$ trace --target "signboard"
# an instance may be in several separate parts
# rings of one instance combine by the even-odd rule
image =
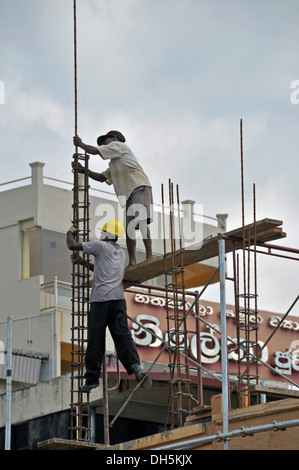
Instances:
[[[128,316],[145,326],[148,331],[144,331],[139,325],[129,320],[129,326],[141,360],[154,361],[163,347],[163,340],[168,340],[168,330],[166,314],[166,305],[165,292],[150,294],[146,291],[136,291],[126,292]],[[286,381],[276,371],[288,377],[295,383],[299,383],[299,317],[288,316],[283,322],[263,350],[261,358],[263,362],[270,365],[274,370],[270,370],[265,364],[258,364],[258,376],[262,380]],[[215,372],[221,372],[221,364],[220,303],[199,300],[198,311],[200,317],[214,327],[212,328],[200,321],[201,363],[206,369]],[[234,306],[227,305],[227,337],[229,374],[238,374],[238,351],[234,345],[237,341],[236,319]],[[259,310],[257,317],[258,327],[258,342],[261,349],[275,329],[284,315]],[[190,359],[197,360],[197,337],[196,320],[193,314],[195,308],[194,306],[187,319],[187,339]],[[169,354],[166,349],[159,358],[158,363],[169,364]],[[186,296],[186,310],[187,312],[194,302],[194,296]],[[241,328],[240,333],[241,342],[245,337],[245,332]],[[244,316],[240,315],[240,324],[244,323]],[[240,349],[240,358],[244,357],[244,351]],[[254,333],[250,332],[250,339],[254,339]],[[250,320],[254,324],[254,319],[251,315]],[[170,329],[174,325],[170,321]],[[180,341],[184,341],[183,333]],[[189,367],[194,367],[191,361]],[[171,311],[171,304],[168,309]],[[252,349],[251,354],[255,353]]]

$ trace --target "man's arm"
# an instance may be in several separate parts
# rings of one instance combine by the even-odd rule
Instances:
[[[74,145],[81,148],[88,153],[93,155],[97,155],[100,154],[98,148],[94,146],[89,145],[82,142],[82,139],[78,136],[74,136],[73,141]]]
[[[96,173],[95,171],[87,170],[87,171],[89,178],[91,178],[96,181],[99,181],[100,183],[104,183],[104,180],[105,182],[107,178],[102,174],[104,173]],[[73,170],[78,170],[78,173],[85,173],[85,169],[83,165],[80,164],[82,163],[76,162],[72,162],[72,166]]]
[[[82,250],[83,250],[83,248],[82,243],[77,243],[74,238],[74,233],[78,230],[73,226],[72,226],[67,233],[67,238],[66,240],[68,248],[73,251]],[[79,256],[80,257],[74,258],[75,254],[75,252],[71,257],[76,263],[87,267],[90,271],[94,271],[94,264],[87,260],[85,260]]]
[[[75,234],[77,230],[73,225],[68,231],[67,233],[66,242],[69,249],[73,251],[79,250],[83,250],[83,248],[82,243],[78,242],[74,239],[74,232]]]
[[[75,261],[78,265],[87,266],[90,271],[94,271],[94,264],[89,261],[84,259],[81,257],[74,258],[74,253],[72,256],[71,254],[71,259]]]
[[[87,172],[89,177],[99,182],[105,182],[107,178],[101,173],[98,173],[88,169],[88,171]],[[72,166],[73,170],[77,169],[79,173],[84,174],[86,170],[82,164],[78,162],[72,162]]]
[[[73,141],[75,146],[77,146],[81,148],[88,153],[94,155],[101,155],[97,147],[96,147],[83,143],[81,138],[78,136],[74,136]],[[88,176],[93,179],[99,182],[105,182],[107,178],[101,173],[94,172],[90,170],[88,170]],[[72,165],[73,169],[77,168],[80,174],[86,172],[84,168],[78,161],[77,166],[74,161]]]
[[[107,178],[101,173],[97,173],[90,170],[88,172],[88,176],[94,180],[98,181],[99,182],[105,182]]]

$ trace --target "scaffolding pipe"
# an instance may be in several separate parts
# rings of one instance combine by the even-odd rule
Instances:
[[[201,446],[216,441],[220,442],[224,441],[224,442],[235,437],[242,437],[251,436],[257,433],[273,431],[285,431],[287,428],[299,426],[299,419],[295,419],[297,420],[281,421],[281,422],[274,420],[273,423],[256,426],[244,427],[225,433],[219,433],[201,438],[197,438],[191,439],[181,443],[176,443],[150,449],[153,450],[181,450],[188,449]]]
[[[90,441],[94,443],[96,442],[96,406],[95,408],[94,406],[90,408]]]
[[[104,427],[104,442],[105,446],[110,444],[109,425],[109,409],[108,392],[108,388],[107,367],[107,362],[106,364],[107,358],[106,353],[105,351],[104,359],[102,365],[102,369],[103,391],[103,405]]]
[[[56,320],[57,316],[58,298],[58,277],[54,275],[54,311],[52,312],[51,319],[51,324],[52,322],[51,329],[51,359],[52,377],[53,379],[56,375],[55,366],[55,340],[54,338],[56,334]]]
[[[51,312],[51,377],[54,378],[55,376],[55,369],[54,350],[54,333],[55,315],[55,311]]]
[[[7,362],[6,367],[7,371],[6,384],[6,416],[5,439],[5,450],[10,450],[11,446],[11,406],[12,372],[12,322],[13,318],[9,315],[7,318]]]
[[[220,288],[220,304],[221,326],[221,353],[222,375],[222,396],[223,418],[223,427],[224,433],[227,433],[229,424],[228,418],[229,398],[228,394],[229,386],[228,372],[227,355],[227,343],[226,320],[226,307],[225,284],[225,240],[221,238],[221,236],[219,233],[218,244],[219,248]],[[224,450],[229,450],[229,442],[226,440],[224,443]]]

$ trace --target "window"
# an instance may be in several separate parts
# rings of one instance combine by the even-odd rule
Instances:
[[[12,450],[28,450],[28,422],[18,425],[12,426],[12,444],[11,446]]]

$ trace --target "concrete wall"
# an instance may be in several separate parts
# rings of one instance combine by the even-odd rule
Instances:
[[[12,425],[18,424],[33,419],[61,411],[66,410],[70,408],[70,375],[68,374],[38,384],[33,386],[28,386],[12,392],[11,413],[11,421]],[[6,394],[0,395],[0,428],[5,426],[6,414]],[[100,387],[90,392],[90,401],[102,399],[102,388]]]

